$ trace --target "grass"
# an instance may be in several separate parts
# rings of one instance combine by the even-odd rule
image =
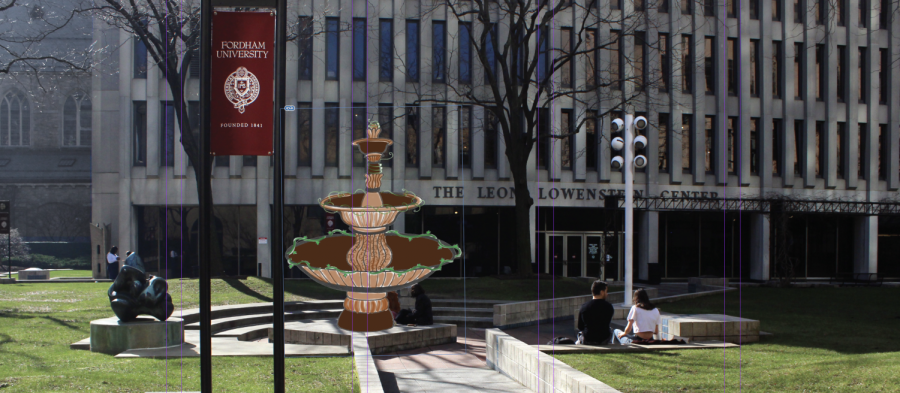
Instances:
[[[4,392],[85,391],[122,392],[172,391],[199,391],[199,358],[173,359],[118,359],[108,355],[68,349],[69,344],[90,336],[89,321],[112,316],[106,293],[109,283],[54,283],[50,284],[0,284],[0,389]],[[286,389],[295,392],[359,392],[351,357],[335,358],[286,358]],[[263,392],[272,390],[272,358],[231,358],[213,357],[214,387],[217,392]],[[213,280],[212,299],[214,305],[231,304],[235,302],[258,302],[263,295],[255,290],[271,290],[271,285],[260,279],[247,279],[239,283]],[[171,291],[176,305],[183,299],[186,306],[197,305],[196,280],[184,280],[184,296],[174,284]],[[310,299],[300,294],[292,294],[291,299]]]
[[[556,358],[624,392],[678,392],[729,391],[775,392],[794,391],[881,392],[896,391],[900,385],[900,341],[897,330],[900,314],[895,302],[900,296],[900,288],[745,288],[740,295],[736,290],[722,296],[707,297],[660,305],[660,310],[680,314],[703,313],[722,313],[760,320],[762,330],[773,333],[775,337],[763,337],[760,343],[746,344],[741,349],[672,351],[637,354],[602,354],[557,355]]]

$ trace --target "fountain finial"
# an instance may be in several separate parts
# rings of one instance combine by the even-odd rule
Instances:
[[[367,137],[370,138],[378,138],[378,137],[381,132],[381,128],[379,123],[375,121],[371,121],[368,126],[367,129]]]

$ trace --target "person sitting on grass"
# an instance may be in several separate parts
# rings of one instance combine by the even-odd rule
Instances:
[[[610,323],[614,313],[614,307],[606,300],[608,292],[608,284],[600,280],[596,280],[591,287],[593,298],[584,304],[579,311],[578,327],[579,331],[577,335],[577,339],[576,344],[583,345],[601,345],[609,343],[611,335],[610,328]]]
[[[413,284],[410,290],[410,295],[416,298],[414,310],[406,309],[401,310],[395,320],[398,325],[433,325],[433,320],[432,307],[431,302],[420,284]]]
[[[633,304],[627,317],[628,323],[624,331],[617,329],[614,332],[614,341],[623,344],[628,344],[638,339],[647,340],[652,340],[654,334],[658,334],[658,327],[661,318],[659,309],[649,301],[649,297],[644,289],[639,289],[634,292],[633,299]]]

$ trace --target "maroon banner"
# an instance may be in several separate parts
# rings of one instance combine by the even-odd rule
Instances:
[[[273,155],[274,64],[275,52],[274,40],[275,32],[275,15],[270,12],[220,12],[213,12],[212,23],[212,35],[210,133],[210,154],[218,156],[227,155]]]

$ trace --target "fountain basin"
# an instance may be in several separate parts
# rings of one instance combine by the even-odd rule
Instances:
[[[417,208],[423,204],[422,199],[412,193],[396,194],[389,192],[380,192],[376,193],[342,193],[329,196],[320,201],[320,205],[327,211],[338,212],[345,223],[360,232],[379,232],[392,223],[400,213]],[[382,206],[378,207],[368,206],[363,206],[364,200],[376,194],[380,199]]]

